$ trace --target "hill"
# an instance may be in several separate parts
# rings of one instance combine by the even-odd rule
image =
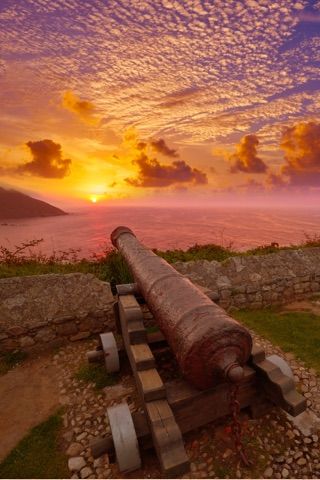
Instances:
[[[51,205],[43,201],[39,200],[17,191],[13,190],[8,190],[0,187],[0,219],[11,219],[35,217],[42,217],[63,215],[67,215],[67,213],[58,208]]]

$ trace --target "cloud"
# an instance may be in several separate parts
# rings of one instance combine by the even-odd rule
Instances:
[[[137,187],[166,187],[172,185],[184,183],[190,183],[194,185],[203,185],[208,183],[207,175],[199,170],[191,167],[184,161],[180,160],[173,161],[171,165],[163,165],[156,159],[150,159],[143,151],[133,162],[133,163],[139,166],[139,171],[137,177],[124,179],[130,185]]]
[[[152,140],[151,139],[150,144],[155,151],[169,157],[177,157],[179,156],[176,150],[170,148],[166,143],[164,139],[161,138],[157,140]]]
[[[27,173],[33,175],[46,178],[62,178],[68,175],[70,172],[71,159],[62,159],[61,145],[48,139],[37,141],[30,141],[26,143],[30,150],[32,155],[32,160],[15,168],[15,172],[18,173],[23,174]]]
[[[243,172],[250,173],[265,173],[268,168],[264,161],[257,156],[257,146],[259,145],[259,141],[256,135],[252,134],[251,135],[247,135],[242,138],[236,149],[236,153],[229,156],[229,160],[232,164],[230,169],[231,173]]]
[[[203,88],[199,87],[192,87],[188,88],[184,88],[180,90],[170,94],[166,95],[164,101],[158,105],[165,108],[169,108],[177,106],[181,106],[187,104],[190,100],[199,95],[203,90]]]
[[[286,163],[281,170],[281,174],[289,178],[290,185],[297,186],[315,186],[320,187],[320,123],[312,122],[301,122],[291,127],[287,127],[283,132],[280,145],[280,148],[284,150]]]
[[[281,175],[275,174],[276,173],[271,173],[267,176],[266,181],[266,188],[269,189],[283,189],[283,188],[288,186],[288,184]]]
[[[96,109],[93,103],[86,100],[81,99],[71,91],[65,91],[62,97],[62,106],[66,109],[78,115],[83,122],[93,125],[97,125],[99,123],[99,119],[94,116]]]

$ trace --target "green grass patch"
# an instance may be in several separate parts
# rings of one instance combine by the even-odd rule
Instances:
[[[62,424],[61,412],[57,412],[44,422],[33,428],[27,436],[23,439],[18,444],[0,465],[0,478],[68,478],[70,474],[67,467],[67,457],[62,451],[59,446],[59,434]]]
[[[96,390],[98,390],[108,386],[115,385],[118,381],[118,375],[114,374],[107,373],[104,363],[100,363],[92,364],[88,363],[81,366],[75,374],[75,378],[86,383],[93,383]]]
[[[27,357],[27,353],[23,351],[17,350],[16,351],[4,353],[0,353],[0,376],[5,374],[15,366],[23,362]]]
[[[231,245],[226,247],[220,245],[214,244],[209,244],[201,245],[195,244],[186,250],[178,249],[161,251],[156,249],[153,250],[156,254],[165,259],[167,262],[172,263],[180,261],[185,262],[189,261],[204,260],[213,261],[211,260],[222,261],[232,256],[238,255],[241,253],[232,249]]]
[[[320,316],[307,312],[281,312],[275,309],[267,309],[265,310],[245,310],[233,312],[232,315],[242,323],[280,347],[285,351],[294,353],[296,357],[305,362],[310,367],[314,367],[320,374]]]

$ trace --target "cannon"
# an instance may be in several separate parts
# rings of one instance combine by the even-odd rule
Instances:
[[[168,476],[181,476],[189,469],[189,462],[184,448],[182,434],[228,415],[237,415],[240,409],[246,408],[254,418],[266,413],[275,403],[294,417],[306,409],[306,399],[296,391],[290,368],[281,357],[274,356],[267,358],[263,349],[253,343],[249,332],[200,290],[165,261],[140,243],[132,231],[126,227],[119,227],[112,232],[111,241],[123,256],[132,272],[135,284],[117,286],[116,314],[118,321],[118,329],[123,338],[124,350],[118,348],[111,332],[101,334],[101,346],[97,352],[89,352],[87,360],[105,359],[107,371],[119,370],[119,354],[125,353],[129,360],[143,408],[144,413],[136,412],[132,414],[125,403],[107,409],[112,435],[96,440],[91,447],[93,456],[97,457],[105,452],[115,451],[120,471],[125,472],[134,471],[141,466],[139,448],[155,447],[163,475]],[[182,378],[164,382],[157,371],[154,353],[159,346],[170,349],[178,364]],[[141,304],[146,305],[161,331],[152,334],[146,332]],[[245,463],[246,457],[239,440],[236,448]]]
[[[249,358],[252,347],[252,341],[249,332],[212,301],[164,260],[142,245],[137,239],[131,230],[125,227],[118,227],[111,235],[112,243],[121,253],[127,262],[132,272],[138,287],[166,338],[176,357],[182,372],[187,380],[198,388],[203,389],[209,388],[223,379],[238,381],[243,377],[243,366]]]

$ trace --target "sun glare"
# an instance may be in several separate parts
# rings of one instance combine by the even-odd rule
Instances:
[[[99,198],[95,195],[92,195],[90,198],[91,202],[93,203],[97,203],[98,199]]]

